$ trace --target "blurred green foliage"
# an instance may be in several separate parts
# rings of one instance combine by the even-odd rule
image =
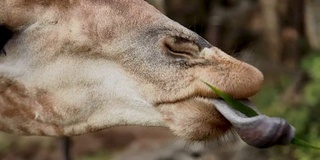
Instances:
[[[256,97],[255,100],[258,106],[260,106],[263,113],[272,116],[278,116],[287,119],[289,123],[293,125],[296,129],[296,136],[316,146],[320,146],[320,51],[310,51],[307,55],[301,62],[301,67],[305,73],[306,72],[310,79],[304,84],[303,89],[301,89],[300,98],[298,102],[294,103],[281,97],[285,91],[292,82],[285,74],[282,79],[281,83],[267,82],[267,83]],[[275,147],[272,152],[272,159],[276,160],[286,158],[286,159],[309,160],[314,160],[319,159],[320,155],[320,151],[318,150],[308,149],[294,146],[290,146],[290,148],[286,147]]]
[[[320,109],[320,55],[320,51],[313,51],[308,54],[308,56],[302,60],[302,68],[307,72],[311,79],[306,85],[303,91],[302,100],[300,104],[301,105],[308,109],[307,117],[304,117],[305,125],[305,130],[297,133],[307,139],[314,144],[320,146]],[[295,152],[297,157],[302,160],[312,160],[316,159],[320,157],[320,151],[314,150],[307,150],[299,149]]]
[[[311,54],[302,61],[302,66],[303,68],[308,74],[311,78],[311,80],[307,85],[305,88],[304,93],[304,98],[306,101],[306,105],[308,105],[310,107],[315,107],[320,105],[320,61],[320,51],[312,51]]]

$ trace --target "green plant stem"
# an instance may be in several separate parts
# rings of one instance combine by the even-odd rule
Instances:
[[[295,137],[294,137],[291,142],[291,144],[292,144],[303,147],[308,148],[310,148],[320,150],[320,147],[316,146],[314,146],[306,142]]]
[[[249,107],[245,105],[240,102],[233,99],[232,97],[225,93],[221,91],[215,87],[205,82],[204,83],[208,86],[219,96],[230,106],[239,111],[248,117],[253,117],[258,115],[258,113]]]

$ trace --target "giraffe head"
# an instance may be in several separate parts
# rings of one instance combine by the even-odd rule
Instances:
[[[231,123],[216,108],[211,99],[219,98],[202,81],[208,82],[237,99],[246,99],[259,91],[263,81],[263,76],[260,71],[250,65],[235,59],[210,44],[203,38],[166,17],[154,8],[142,0],[40,0],[2,0],[0,4],[0,31],[8,36],[2,40],[3,52],[0,56],[0,129],[7,132],[28,135],[76,135],[90,132],[114,126],[127,125],[160,126],[168,127],[177,135],[187,139],[197,140],[216,139],[222,136],[232,128]]]

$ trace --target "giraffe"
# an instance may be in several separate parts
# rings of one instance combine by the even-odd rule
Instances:
[[[67,136],[73,136],[96,131],[112,127],[130,125],[167,127],[177,136],[190,140],[200,140],[219,139],[235,127],[238,132],[246,137],[245,141],[252,144],[270,142],[274,143],[273,135],[281,136],[285,134],[292,137],[293,129],[282,127],[286,133],[278,134],[277,121],[269,121],[265,118],[245,119],[226,107],[220,107],[227,105],[201,81],[208,82],[236,99],[246,99],[256,94],[260,89],[263,82],[263,75],[258,69],[244,62],[239,61],[213,46],[200,36],[170,19],[143,0],[8,0],[1,0],[0,5],[0,26],[2,54],[0,56],[0,131],[20,135]],[[269,128],[261,142],[257,140],[261,134],[261,128],[252,126],[252,124],[263,124],[262,128]]]

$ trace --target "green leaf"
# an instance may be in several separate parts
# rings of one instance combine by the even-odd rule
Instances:
[[[235,100],[229,95],[221,91],[215,87],[203,81],[207,86],[208,86],[219,96],[230,106],[239,111],[245,115],[249,117],[253,117],[258,115],[258,113],[249,107],[236,100]]]
[[[297,138],[293,138],[291,142],[292,144],[303,147],[315,149],[320,150],[320,147],[316,146],[314,146],[304,141]]]
[[[204,81],[201,82],[203,82],[213,90],[211,91],[213,91],[225,101],[228,105],[232,107],[236,110],[240,112],[249,117],[253,117],[258,115],[258,113],[249,107],[234,99],[229,95],[221,91],[215,87]],[[320,147],[314,146],[306,142],[295,137],[291,140],[291,144],[292,144],[303,147],[320,150]]]

